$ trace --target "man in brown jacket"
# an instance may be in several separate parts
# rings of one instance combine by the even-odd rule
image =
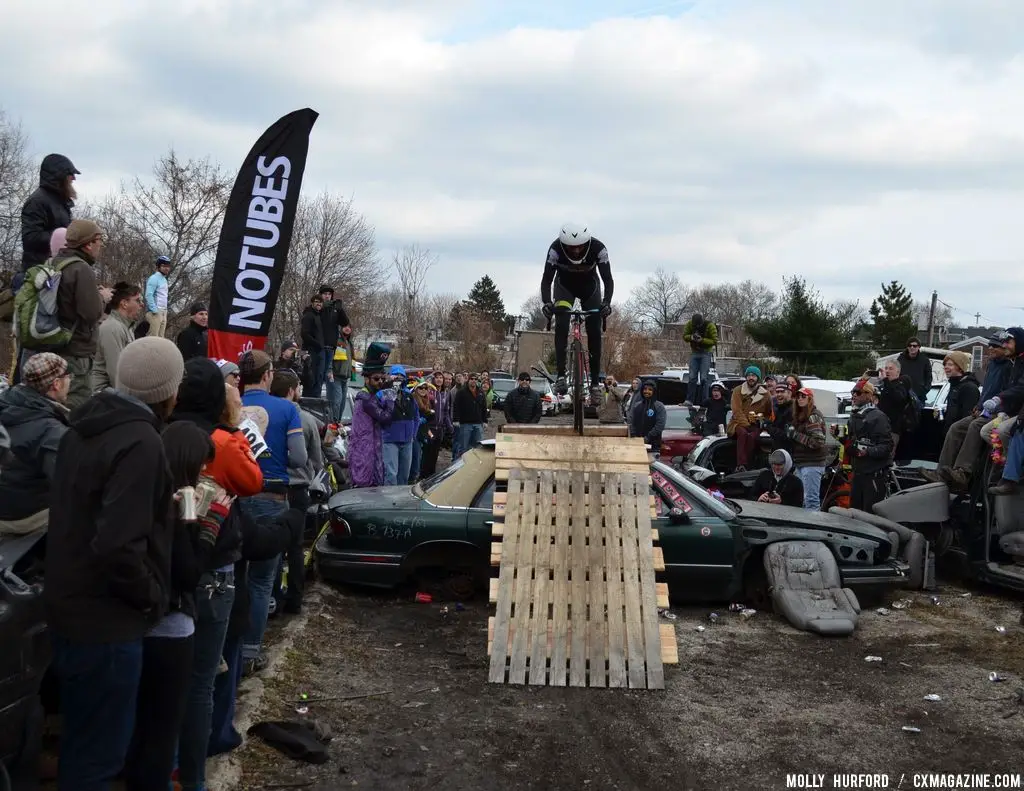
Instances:
[[[733,389],[731,400],[732,416],[726,432],[736,438],[737,471],[743,471],[749,466],[762,429],[759,420],[772,418],[773,413],[771,395],[761,383],[761,370],[756,366],[750,365],[744,372],[745,382]]]
[[[77,219],[72,221],[67,231],[65,247],[55,257],[54,262],[67,258],[75,259],[63,268],[57,295],[58,315],[61,325],[73,330],[71,339],[59,354],[68,362],[68,371],[72,376],[67,406],[73,410],[93,394],[92,379],[93,362],[96,355],[99,323],[104,314],[105,304],[110,300],[112,292],[109,288],[99,286],[93,268],[102,249],[103,241],[101,228],[94,221]]]

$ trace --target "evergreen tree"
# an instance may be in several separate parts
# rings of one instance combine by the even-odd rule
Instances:
[[[916,333],[916,323],[914,319],[914,303],[912,295],[899,282],[894,280],[887,285],[882,283],[882,293],[872,302],[869,313],[874,323],[872,331],[872,339],[877,351],[882,352],[901,349],[909,338]]]
[[[780,310],[777,316],[748,323],[745,328],[748,335],[756,342],[768,348],[772,356],[783,360],[780,372],[811,373],[826,378],[843,378],[856,375],[864,370],[864,356],[852,348],[849,332],[849,317],[847,307],[828,305],[802,278],[794,277],[785,281]]]
[[[469,293],[467,301],[481,313],[490,318],[495,324],[500,326],[504,324],[506,313],[499,289],[489,275],[485,275],[476,282]]]

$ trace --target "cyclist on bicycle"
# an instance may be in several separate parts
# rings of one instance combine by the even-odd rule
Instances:
[[[562,228],[558,238],[549,246],[541,286],[541,294],[544,316],[549,319],[555,315],[555,345],[557,372],[556,390],[561,394],[566,394],[566,361],[570,315],[575,299],[579,299],[582,311],[599,311],[587,316],[585,323],[589,350],[589,365],[592,395],[601,393],[595,378],[601,370],[601,341],[603,320],[611,313],[611,302],[614,286],[607,249],[604,244],[592,236],[586,226],[567,222]]]

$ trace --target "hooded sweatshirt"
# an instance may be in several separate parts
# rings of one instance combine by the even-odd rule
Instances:
[[[727,417],[730,406],[729,400],[726,396],[725,388],[712,386],[711,393],[701,406],[707,412],[703,432],[705,437],[717,434],[719,426],[725,426],[728,422]],[[712,395],[717,391],[722,393],[721,398],[716,399]]]
[[[852,410],[849,420],[850,437],[853,443],[862,442],[866,444],[866,454],[862,457],[854,450],[852,457],[853,474],[873,475],[889,467],[893,449],[892,429],[889,420],[883,412],[873,404],[868,404]]]
[[[1010,372],[1012,368],[1012,361],[1004,356],[988,361],[979,402],[980,404],[996,395],[1004,389]]]
[[[23,206],[21,215],[22,255],[23,272],[51,257],[50,242],[53,231],[71,225],[73,202],[64,196],[63,185],[67,176],[76,173],[76,169],[68,157],[58,154],[50,154],[43,158],[40,168],[39,186],[29,197]]]
[[[1017,327],[1011,327],[1006,331],[1015,338],[1017,353],[1013,359],[1012,366],[1007,376],[1005,388],[998,394],[1001,402],[998,410],[1007,414],[1012,417],[1017,415],[1024,406],[1024,329]]]
[[[67,639],[92,642],[125,642],[140,639],[168,608],[173,527],[172,482],[160,436],[161,422],[147,405],[134,398],[109,389],[98,394],[71,412],[70,426],[61,443],[54,478],[47,542],[45,601],[50,629]]]
[[[785,458],[782,474],[777,474],[771,466],[761,472],[754,485],[752,492],[752,497],[757,500],[763,493],[778,494],[781,498],[780,505],[792,506],[799,508],[803,506],[804,494],[802,482],[797,476],[793,474],[794,464],[793,459],[786,450],[775,450],[772,455],[776,453],[782,454]]]
[[[644,380],[641,387],[641,399],[634,406],[630,421],[630,435],[636,437],[642,437],[645,443],[651,445],[653,451],[658,452],[661,445],[662,433],[665,426],[667,417],[665,407],[657,398],[657,389],[656,382],[652,380]],[[643,390],[649,388],[653,391],[650,398],[643,397]]]
[[[0,521],[14,521],[24,519],[48,508],[55,469],[59,442],[67,430],[68,418],[66,408],[35,390],[24,385],[19,385],[5,392],[0,399],[0,425],[4,426],[10,437],[12,457],[0,472]]]
[[[396,378],[401,376],[399,388],[395,390],[394,406],[390,423],[383,428],[382,441],[389,444],[402,445],[413,441],[417,435],[420,414],[412,394],[406,385],[404,378],[404,369],[400,367],[391,369],[391,375]]]

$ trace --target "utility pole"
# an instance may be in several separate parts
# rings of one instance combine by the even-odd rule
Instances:
[[[930,306],[927,327],[928,347],[934,346],[933,341],[934,321],[937,304],[937,291],[933,291]]]

